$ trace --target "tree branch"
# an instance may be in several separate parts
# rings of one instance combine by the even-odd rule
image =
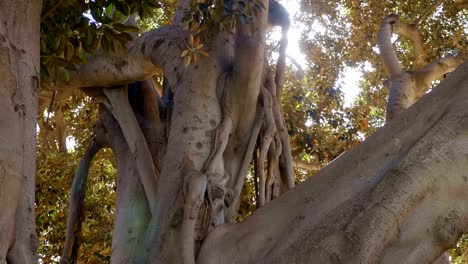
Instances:
[[[147,79],[162,69],[165,70],[168,65],[177,64],[183,64],[180,55],[183,46],[181,44],[185,36],[185,32],[180,27],[169,25],[154,30],[143,33],[140,37],[135,40],[128,43],[128,49],[126,53],[117,55],[100,50],[96,51],[94,55],[88,57],[88,62],[77,66],[77,70],[71,73],[69,82],[59,78],[52,83],[43,83],[40,88],[50,90],[59,90],[69,96],[74,89],[85,87],[108,87],[127,84],[137,81],[142,81]]]
[[[189,0],[180,0],[177,2],[177,6],[176,9],[172,23],[175,25],[181,24],[184,17],[190,9],[191,3],[193,1]]]
[[[421,97],[428,89],[430,84],[435,80],[441,78],[445,74],[454,70],[460,65],[468,59],[468,54],[460,54],[455,56],[448,56],[437,59],[428,64],[414,72],[416,83],[415,89],[415,93],[416,99]]]
[[[436,8],[444,2],[444,0],[438,0],[425,11],[418,19],[415,23],[414,23],[417,28],[422,22],[423,21],[432,13],[436,10]]]
[[[118,122],[132,155],[133,155],[141,182],[144,188],[153,217],[156,206],[157,199],[156,198],[158,181],[159,177],[154,167],[152,157],[145,138],[128,102],[128,90],[121,87],[119,88],[106,88],[102,90],[111,103],[106,106]]]
[[[294,162],[294,166],[297,168],[299,168],[311,171],[320,171],[322,168],[322,166],[318,164],[310,163],[304,161],[299,159],[295,159]]]
[[[67,138],[66,129],[66,124],[61,107],[57,107],[54,114],[56,124],[57,142],[58,140],[59,150],[62,153],[67,153],[66,136]]]
[[[391,39],[394,27],[399,24],[399,16],[392,14],[383,19],[378,34],[378,45],[383,64],[386,71],[389,77],[392,78],[403,73],[403,69],[396,55],[396,53],[391,42]]]
[[[419,31],[416,24],[410,24],[400,21],[397,24],[396,28],[396,32],[406,37],[411,41],[415,57],[415,67],[418,68],[422,66],[425,62],[426,53],[420,32]]]
[[[70,199],[67,222],[66,239],[63,251],[61,257],[60,263],[64,264],[71,263],[76,263],[78,257],[78,253],[80,245],[81,233],[81,226],[84,219],[84,205],[86,185],[90,166],[93,158],[100,149],[108,146],[109,142],[107,142],[105,129],[99,122],[95,127],[96,136],[91,139],[91,142],[85,152],[85,153],[81,159],[75,174],[71,190]]]

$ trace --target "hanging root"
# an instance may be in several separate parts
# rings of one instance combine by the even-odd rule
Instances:
[[[243,156],[242,164],[239,170],[236,178],[236,182],[234,186],[232,198],[233,201],[238,201],[241,193],[245,177],[247,174],[252,157],[263,119],[262,118],[262,112],[260,107],[257,103],[256,115],[254,123],[254,127],[250,135],[248,144]],[[225,219],[229,222],[234,222],[234,218],[237,213],[238,203],[231,203],[227,209],[225,215]]]
[[[276,4],[280,6],[279,9],[284,13],[285,11],[287,15],[282,14],[285,18],[281,25],[282,29],[282,36],[279,47],[279,54],[276,65],[275,81],[274,84],[276,90],[274,94],[271,89],[273,100],[273,112],[279,137],[281,141],[282,149],[281,156],[283,163],[282,173],[285,178],[288,189],[294,188],[294,177],[293,160],[291,154],[291,148],[289,140],[289,136],[286,130],[282,114],[281,100],[282,92],[285,80],[286,64],[286,50],[288,43],[287,35],[290,27],[290,23],[289,15],[282,5],[278,3]]]
[[[265,126],[262,138],[260,140],[260,151],[259,155],[258,160],[257,174],[259,178],[259,198],[258,202],[260,206],[265,205],[265,201],[268,196],[268,190],[266,190],[266,183],[265,170],[264,166],[266,157],[272,140],[276,131],[276,127],[275,124],[272,110],[273,106],[272,97],[271,95],[265,87],[261,87],[261,95],[263,102],[263,110],[265,117]]]
[[[182,258],[184,264],[195,264],[195,247],[194,238],[196,237],[195,230],[201,205],[204,199],[208,182],[206,176],[193,168],[191,161],[185,163],[184,173],[186,174],[185,178],[184,199],[185,201],[181,232],[181,238]]]
[[[60,263],[63,264],[68,264],[77,263],[80,244],[82,222],[84,219],[84,203],[87,177],[92,160],[99,150],[109,145],[108,142],[105,130],[101,123],[97,123],[95,129],[95,135],[91,140],[91,142],[80,162],[76,171],[72,186],[68,216],[67,221],[66,240]]]
[[[61,106],[56,108],[54,116],[55,117],[57,138],[59,148],[59,152],[63,153],[67,153],[66,138],[67,137],[66,132],[66,124]]]
[[[279,164],[280,156],[282,152],[283,148],[280,140],[277,134],[275,134],[274,140],[271,145],[269,152],[268,171],[268,176],[266,186],[267,189],[266,194],[266,203],[270,202],[271,200],[280,194],[273,189],[280,184],[279,181],[281,181],[280,174],[280,168]]]

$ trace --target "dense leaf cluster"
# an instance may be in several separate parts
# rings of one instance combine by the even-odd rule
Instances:
[[[70,72],[76,69],[75,65],[86,62],[86,54],[91,54],[98,48],[114,52],[124,49],[132,37],[130,33],[139,31],[138,27],[124,24],[132,14],[138,14],[140,19],[145,19],[154,15],[155,9],[172,7],[172,0],[163,1],[149,0],[134,1],[102,0],[93,1],[83,0],[65,1],[61,0],[57,1],[43,1],[43,12],[41,16],[41,77],[43,81],[60,78],[67,80]]]

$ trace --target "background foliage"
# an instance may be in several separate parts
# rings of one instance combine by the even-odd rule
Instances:
[[[282,100],[286,123],[291,140],[294,157],[323,167],[343,152],[358,143],[384,124],[384,108],[388,92],[381,83],[386,79],[376,48],[376,36],[381,19],[391,13],[396,13],[408,22],[416,21],[434,1],[400,1],[352,0],[318,1],[302,0],[294,27],[303,29],[300,46],[306,58],[307,64],[289,68]],[[43,6],[41,25],[41,71],[43,80],[69,77],[57,69],[62,68],[72,71],[77,63],[86,62],[85,53],[93,53],[96,49],[117,50],[125,47],[131,32],[136,32],[138,28],[123,24],[131,13],[137,12],[141,17],[137,24],[142,32],[171,22],[176,2],[172,0],[157,1],[153,0],[129,1],[111,0],[84,1],[45,0]],[[57,147],[46,146],[40,135],[38,145],[36,216],[40,243],[39,251],[42,263],[57,263],[65,240],[65,228],[70,187],[76,167],[88,143],[96,116],[96,104],[77,91],[72,97],[63,102],[54,102],[53,109],[61,108],[64,112],[67,125],[67,134],[70,140],[68,153],[60,153]],[[114,160],[110,150],[100,151],[93,164],[89,175],[86,203],[87,214],[83,228],[82,261],[86,263],[105,263],[109,261],[116,185]],[[422,22],[420,28],[431,60],[454,50],[467,51],[468,5],[462,0],[447,0],[431,15]],[[344,92],[349,88],[338,82],[347,68],[359,69],[362,75],[359,85],[360,92],[353,103],[344,102]],[[248,177],[242,196],[239,219],[246,218],[256,207],[256,198],[253,179]],[[403,37],[395,41],[400,60],[407,69],[412,69],[413,61],[411,46]],[[452,253],[454,263],[468,263],[468,238],[464,236]],[[55,127],[53,112],[39,115],[39,121],[51,128]],[[314,175],[314,171],[297,170],[297,183]],[[274,39],[270,45],[274,51]]]

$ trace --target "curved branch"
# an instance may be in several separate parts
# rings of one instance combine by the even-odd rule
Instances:
[[[425,62],[426,52],[421,35],[417,27],[417,24],[410,24],[400,21],[395,28],[397,33],[401,34],[407,38],[411,41],[415,57],[415,67],[418,68],[422,66]]]
[[[392,14],[383,19],[378,34],[378,45],[383,64],[386,71],[389,77],[392,78],[399,75],[403,73],[403,69],[398,59],[395,51],[391,42],[391,39],[393,31],[393,27],[399,24],[399,18],[396,14]]]
[[[96,51],[94,55],[88,55],[88,62],[77,66],[77,70],[71,73],[69,81],[59,79],[52,83],[45,83],[41,84],[42,88],[50,90],[59,90],[67,94],[71,94],[74,89],[84,87],[108,87],[127,84],[132,82],[145,80],[170,64],[176,63],[181,64],[180,53],[183,46],[176,44],[184,39],[185,33],[179,26],[168,25],[154,30],[143,33],[140,37],[135,40],[128,43],[128,51],[124,54],[113,54],[100,50]]]
[[[84,218],[84,203],[86,186],[89,170],[92,160],[98,151],[108,145],[104,129],[100,123],[98,123],[95,128],[96,135],[92,140],[81,159],[75,174],[72,186],[72,190],[70,196],[70,203],[68,213],[65,245],[62,253],[60,263],[63,264],[76,263],[78,258],[78,253],[80,245],[81,233],[81,225]]]

